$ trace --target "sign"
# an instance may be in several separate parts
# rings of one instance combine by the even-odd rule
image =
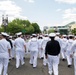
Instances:
[[[26,32],[26,30],[22,30],[22,33],[25,34]]]

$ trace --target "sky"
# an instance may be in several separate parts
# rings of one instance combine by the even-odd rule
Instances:
[[[0,0],[0,23],[2,23],[2,16],[3,14],[6,18],[6,15],[8,15],[8,20],[11,21],[16,18],[18,18],[28,20],[32,23],[34,22],[38,23],[38,26],[39,24],[41,30],[43,30],[43,27],[46,26],[50,27],[51,26],[62,26],[67,24],[73,21],[76,21],[76,0]]]

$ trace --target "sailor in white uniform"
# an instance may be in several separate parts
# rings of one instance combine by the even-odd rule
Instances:
[[[38,52],[39,50],[39,58],[42,59],[44,57],[42,55],[43,51],[41,46],[42,44],[43,38],[41,34],[38,38],[39,48]]]
[[[26,50],[26,44],[24,40],[24,39],[21,38],[22,34],[20,31],[19,33],[17,33],[18,38],[15,39],[15,44],[14,42],[16,53],[16,68],[19,68],[20,65],[20,61],[22,66],[24,63],[25,63],[23,57],[24,57],[24,53]]]
[[[32,36],[32,40],[31,38],[28,43],[28,48],[30,51],[30,64],[34,65],[33,66],[33,68],[36,68],[37,67],[37,63],[38,53],[39,43],[38,45],[38,40],[36,36],[36,34],[32,34],[33,38]]]
[[[72,45],[71,49],[71,53],[70,57],[73,57],[74,59],[74,72],[75,74],[73,75],[76,75],[76,40],[75,40]]]
[[[62,43],[61,46],[61,50],[62,60],[65,61],[66,57],[66,50],[67,40],[66,36],[67,37],[66,35],[62,35],[62,40],[61,38]]]
[[[15,52],[16,54],[14,44],[13,36],[9,36],[9,38],[12,44],[11,53],[11,58],[14,59],[15,57]]]
[[[45,34],[41,45],[42,46],[43,54],[42,54],[44,58],[43,61],[43,65],[46,66],[47,64],[48,63],[46,58],[45,57],[45,48],[47,43],[50,39],[49,40],[48,34]]]
[[[66,55],[68,66],[69,67],[71,67],[72,63],[72,58],[70,57],[71,51],[71,47],[74,41],[73,38],[74,36],[73,35],[69,35],[69,40],[67,41],[66,50]]]
[[[0,41],[0,75],[2,75],[2,69],[3,71],[3,75],[7,75],[8,66],[10,54],[10,51],[11,47],[8,41],[5,39],[7,34],[3,32],[1,33],[1,37],[2,39]]]
[[[62,41],[60,37],[60,33],[58,32],[56,33],[55,40],[57,40],[59,43],[60,44],[60,47],[62,46]],[[60,54],[59,54],[59,58],[60,58]],[[60,50],[61,51],[61,50]],[[60,61],[60,60],[59,61]],[[60,62],[59,62],[60,63]]]

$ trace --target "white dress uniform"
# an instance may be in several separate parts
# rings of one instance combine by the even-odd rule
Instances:
[[[39,51],[38,49],[39,53],[39,58],[43,58],[42,54],[43,52],[42,47],[41,47],[43,39],[38,39],[39,47]]]
[[[62,59],[66,59],[66,51],[67,39],[66,38],[62,38],[61,40],[62,42],[61,49]]]
[[[75,74],[73,75],[76,75],[76,40],[75,40],[72,45],[71,50],[72,53],[71,54],[73,55],[74,59],[74,70]]]
[[[61,37],[60,39],[57,35],[55,38],[55,41],[56,39],[59,43],[61,48],[62,44]]]
[[[23,47],[27,45],[26,44],[24,40],[25,39],[23,39],[20,37],[19,37],[15,39],[15,44],[14,42],[16,49],[15,47],[16,53],[16,67],[17,69],[20,65],[20,61],[21,61],[21,65],[23,65],[25,63],[23,58],[24,56],[25,47]]]
[[[59,43],[61,48],[62,44],[61,38],[58,37],[60,36],[55,36],[55,41],[56,39]],[[60,53],[59,55],[59,64],[60,62]]]
[[[66,50],[66,55],[68,66],[68,67],[72,65],[72,58],[70,57],[71,51],[71,47],[74,41],[72,40],[74,39],[70,39],[67,41]]]
[[[14,45],[15,41],[11,39],[10,39],[12,43],[12,47],[13,46],[11,50],[11,58],[15,58],[15,54],[16,54]]]
[[[0,75],[2,75],[2,69],[4,69],[3,74],[3,75],[7,75],[8,66],[9,60],[9,56],[8,49],[11,49],[10,45],[8,41],[5,40],[7,39],[4,39],[0,40]]]
[[[37,67],[37,63],[38,51],[39,46],[38,41],[39,40],[35,37],[33,37],[33,38],[29,40],[28,44],[28,48],[30,51],[30,64],[33,64],[33,67]]]
[[[45,58],[43,60],[43,64],[45,67],[47,63],[47,59],[45,57],[45,48],[48,41],[50,40],[49,37],[44,37],[42,43],[43,54],[41,55]]]

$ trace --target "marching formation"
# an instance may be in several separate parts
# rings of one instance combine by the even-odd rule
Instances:
[[[5,32],[1,32],[0,37],[0,75],[8,75],[7,71],[8,69],[8,65],[10,61],[10,60],[15,59],[16,59],[16,68],[18,69],[20,66],[25,64],[24,57],[26,60],[25,55],[26,52],[27,54],[30,53],[30,59],[28,63],[32,65],[33,68],[36,68],[38,63],[37,62],[37,58],[39,58],[43,60],[43,64],[44,66],[48,65],[48,71],[49,75],[52,75],[52,73],[55,75],[59,75],[58,67],[60,63],[60,59],[62,59],[62,61],[67,61],[67,67],[70,68],[71,68],[71,67],[73,64],[72,62],[74,58],[74,68],[75,75],[76,75],[76,36],[72,35],[60,35],[60,33],[56,33],[44,34],[31,34],[33,35],[26,39],[25,38],[22,34],[22,32],[16,33],[16,37],[10,36],[6,33]]]

